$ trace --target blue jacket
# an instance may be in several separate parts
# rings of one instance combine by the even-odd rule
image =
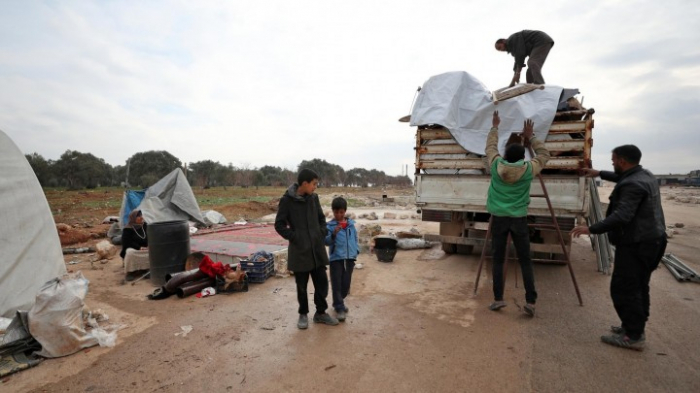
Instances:
[[[334,228],[340,224],[334,219],[326,224],[328,231],[325,240],[325,244],[329,246],[330,257],[329,258],[330,261],[347,259],[355,260],[359,254],[358,233],[353,220],[347,219],[348,224],[346,228],[339,231],[335,237],[333,237]]]

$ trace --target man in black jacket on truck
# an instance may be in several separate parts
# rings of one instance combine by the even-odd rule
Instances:
[[[528,69],[526,73],[526,82],[534,84],[545,84],[541,71],[549,52],[553,46],[554,42],[551,37],[542,31],[532,30],[525,30],[513,34],[507,39],[501,38],[496,41],[495,48],[499,51],[509,52],[515,59],[513,71],[514,75],[509,86],[510,88],[519,82],[521,69],[525,66],[525,57],[529,57],[527,64]]]
[[[610,196],[610,202],[605,219],[589,227],[583,225],[575,227],[571,232],[573,236],[608,233],[610,241],[616,246],[610,291],[613,304],[622,324],[611,328],[613,334],[600,337],[604,343],[624,348],[641,351],[644,347],[645,338],[644,331],[649,315],[649,285],[651,274],[657,267],[666,249],[665,221],[661,203],[660,191],[655,176],[639,165],[642,153],[635,145],[623,145],[612,150],[612,161],[614,172],[585,169],[586,176],[600,176],[603,180],[615,182],[616,186]]]

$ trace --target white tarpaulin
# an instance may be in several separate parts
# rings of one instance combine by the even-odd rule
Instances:
[[[205,225],[204,220],[201,214],[197,201],[187,180],[181,169],[175,169],[156,183],[147,189],[144,198],[139,206],[145,221],[150,224],[158,222],[181,220],[190,220]]]
[[[31,167],[23,154],[6,134],[0,130],[0,167],[3,171],[0,180],[0,245],[0,317],[14,317],[16,310],[29,310],[34,303],[38,290],[48,281],[66,272],[59,237],[51,211],[43,191]]]
[[[545,85],[543,90],[536,90],[498,103],[494,105],[491,92],[478,80],[466,72],[450,72],[431,77],[423,86],[415,102],[411,116],[411,126],[438,124],[448,129],[456,141],[468,151],[481,155],[485,154],[486,137],[492,126],[493,111],[498,110],[501,121],[499,128],[499,150],[503,152],[505,143],[513,132],[521,132],[525,119],[532,119],[534,123],[534,132],[541,140],[545,139],[555,115],[562,89],[561,87]]]

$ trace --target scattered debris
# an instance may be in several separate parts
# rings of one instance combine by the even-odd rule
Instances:
[[[385,212],[383,216],[384,219],[396,219],[397,217],[398,216],[394,213],[390,212]]]
[[[117,252],[117,248],[107,240],[103,240],[98,242],[95,247],[98,259],[109,259],[113,257]]]
[[[329,366],[328,366],[323,369],[326,371],[328,371],[336,367],[336,365],[334,364]]]
[[[683,228],[685,226],[684,223],[676,223],[675,222],[674,227],[679,228]]]
[[[193,326],[191,325],[187,325],[183,326],[180,326],[181,330],[182,331],[174,334],[176,336],[180,336],[185,337],[193,330]]]
[[[700,275],[692,269],[671,253],[666,253],[661,261],[667,268],[677,281],[681,282],[684,281],[691,281],[700,283]]]
[[[90,253],[94,252],[97,250],[95,248],[91,247],[82,247],[78,248],[63,248],[62,251],[63,255],[71,254]]]
[[[431,248],[433,245],[433,243],[424,239],[418,238],[400,238],[397,243],[397,247],[403,250],[418,249]]]

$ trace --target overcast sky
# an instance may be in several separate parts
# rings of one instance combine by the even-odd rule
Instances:
[[[122,165],[135,152],[165,149],[186,163],[208,159],[234,165],[295,167],[303,159],[321,158],[349,169],[355,167],[375,168],[397,176],[404,164],[414,165],[414,129],[396,120],[408,113],[416,88],[433,75],[449,71],[468,71],[492,90],[505,86],[512,76],[512,57],[493,48],[495,40],[523,29],[544,30],[556,41],[542,72],[548,84],[581,89],[585,106],[595,108],[594,167],[611,170],[610,150],[619,144],[635,143],[643,150],[642,164],[656,173],[683,173],[700,168],[700,21],[700,2],[688,0],[646,1],[379,1],[29,1],[4,0],[0,14],[0,126],[26,154],[34,152],[55,160],[68,149],[91,153],[113,165]]]

